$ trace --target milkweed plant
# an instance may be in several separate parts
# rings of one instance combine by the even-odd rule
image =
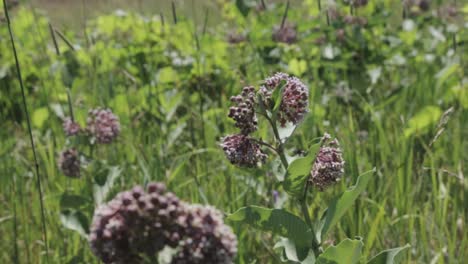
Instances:
[[[374,170],[366,172],[359,176],[355,185],[331,201],[321,215],[311,215],[308,208],[309,193],[322,192],[332,187],[345,176],[345,163],[339,141],[326,133],[310,145],[304,155],[289,156],[290,151],[286,148],[288,140],[293,134],[296,128],[307,115],[309,107],[309,89],[301,80],[284,73],[277,73],[264,80],[258,89],[252,86],[244,87],[240,95],[232,96],[228,117],[232,118],[239,133],[222,137],[220,144],[227,158],[233,165],[244,168],[253,168],[259,166],[274,158],[269,158],[267,153],[276,156],[285,172],[279,181],[285,192],[294,200],[303,215],[296,215],[283,209],[269,208],[251,205],[240,209],[228,216],[228,220],[249,225],[255,229],[277,235],[280,239],[275,246],[283,262],[308,264],[317,263],[362,263],[361,252],[364,244],[361,238],[345,239],[335,246],[324,247],[324,239],[366,187],[373,174]],[[398,263],[406,246],[383,251],[366,263]],[[265,122],[272,132],[269,140],[254,137],[260,122]],[[290,131],[285,133],[280,131]]]

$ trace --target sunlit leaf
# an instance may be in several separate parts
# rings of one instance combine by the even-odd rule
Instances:
[[[227,217],[227,220],[247,224],[257,229],[275,234],[289,239],[294,242],[297,249],[298,257],[301,261],[306,258],[312,241],[313,235],[310,229],[301,218],[282,209],[272,209],[255,206],[248,206],[240,209]]]
[[[410,244],[404,245],[406,246],[391,249],[385,250],[381,252],[375,256],[370,260],[366,263],[371,264],[396,264],[401,263],[402,259],[404,255],[403,252],[410,248]]]
[[[85,215],[79,211],[70,211],[66,210],[68,211],[63,211],[60,215],[60,220],[64,227],[71,230],[75,231],[85,238],[87,237],[88,223],[88,221]]]
[[[42,128],[45,122],[49,117],[49,112],[48,108],[44,107],[43,107],[35,110],[32,115],[32,122],[36,128]]]
[[[435,106],[426,106],[408,121],[408,126],[404,131],[404,135],[406,138],[410,137],[419,132],[423,132],[431,126],[437,123],[441,116],[442,112],[439,107]]]
[[[360,175],[357,180],[356,185],[352,187],[347,190],[340,196],[334,199],[330,204],[325,214],[323,226],[319,232],[321,231],[321,237],[325,237],[328,232],[340,219],[353,204],[358,197],[365,189],[367,185],[374,173],[374,170],[371,170]]]
[[[305,157],[296,159],[289,165],[288,169],[288,173],[283,185],[284,189],[290,194],[297,197],[301,196],[303,193],[307,179],[308,179],[316,156],[320,148],[321,143],[317,143],[310,147],[308,155]]]
[[[342,241],[336,246],[331,246],[326,249],[316,260],[316,264],[351,264],[358,263],[361,255],[363,244],[362,240],[356,240],[346,239]]]

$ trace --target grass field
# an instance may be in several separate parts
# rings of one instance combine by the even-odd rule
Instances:
[[[465,263],[468,251],[467,215],[468,81],[466,74],[468,56],[468,3],[464,1],[432,1],[428,8],[416,1],[408,6],[392,0],[370,1],[366,6],[351,8],[340,1],[335,7],[311,0],[293,2],[286,11],[285,2],[267,3],[266,10],[232,1],[205,1],[194,8],[190,1],[176,2],[177,20],[173,16],[170,1],[136,1],[130,4],[116,1],[89,2],[37,0],[12,9],[10,15],[28,112],[24,107],[15,59],[4,11],[0,13],[0,122],[0,263],[100,263],[90,250],[88,236],[95,208],[122,191],[154,181],[162,182],[181,199],[190,203],[210,204],[228,216],[243,207],[253,205],[286,210],[302,218],[307,214],[317,223],[331,201],[357,182],[358,176],[369,170],[376,169],[353,205],[323,238],[319,252],[349,237],[364,244],[356,259],[362,264],[382,250],[409,245],[402,255],[401,263]],[[262,150],[269,156],[262,166],[244,169],[230,164],[219,145],[225,135],[238,133],[235,123],[228,115],[232,96],[240,94],[244,86],[253,85],[257,89],[267,77],[279,71],[298,77],[308,88],[308,113],[283,146],[275,137],[275,128],[259,115],[259,127],[251,136],[266,141],[272,139],[273,148]],[[312,152],[311,144],[327,132],[339,140],[345,163],[343,179],[324,191],[312,187],[305,195],[306,214],[281,178],[285,172],[277,169],[282,163],[276,152],[286,155],[289,161]],[[274,247],[281,237],[293,238],[281,231],[263,232],[256,226],[232,220],[224,219],[239,240],[234,263],[282,263],[283,250]],[[62,126],[64,119],[71,116],[82,128],[87,125],[88,110],[98,107],[110,108],[119,119],[121,132],[111,145],[89,142],[89,135],[67,137]],[[58,164],[60,153],[66,148],[76,148],[80,154],[80,178],[66,177]],[[271,37],[284,19],[290,32]],[[337,263],[354,263],[340,252]],[[126,12],[109,12],[117,7]]]

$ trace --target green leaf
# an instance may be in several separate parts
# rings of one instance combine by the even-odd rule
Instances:
[[[404,131],[404,137],[408,138],[415,134],[419,132],[424,131],[432,125],[438,122],[439,119],[442,114],[442,112],[439,107],[435,106],[426,106],[408,121],[408,127]]]
[[[307,248],[300,249],[300,250],[304,250],[304,252],[297,252],[298,248],[297,250],[295,243],[289,239],[285,238],[281,238],[281,240],[275,244],[274,249],[284,248],[283,249],[283,254],[282,259],[284,262],[289,261],[296,262],[294,263],[309,264],[314,264],[315,262],[315,257],[313,252],[311,249]],[[303,260],[301,261],[298,256],[298,255],[302,256],[304,255],[308,256]]]
[[[242,15],[242,16],[246,17],[248,14],[250,10],[249,5],[248,7],[244,1],[246,0],[236,0],[236,6],[239,11]]]
[[[247,224],[257,229],[275,234],[284,237],[288,238],[293,241],[298,253],[298,259],[302,260],[306,258],[312,242],[313,235],[311,230],[301,218],[282,209],[272,209],[255,206],[248,206],[240,209],[227,217],[228,220]]]
[[[35,110],[32,115],[32,121],[35,127],[40,128],[42,128],[45,122],[49,117],[49,111],[47,107],[43,107]]]
[[[290,60],[288,65],[289,71],[290,72],[295,75],[299,77],[303,75],[307,70],[307,64],[305,60],[299,60],[295,58],[291,60]]]
[[[281,81],[274,91],[273,90],[272,97],[271,97],[274,102],[273,113],[275,116],[277,112],[278,111],[281,104],[284,90],[287,82],[285,80],[281,80]]]
[[[95,201],[98,205],[102,204],[105,200],[113,185],[115,181],[120,175],[122,170],[115,166],[116,167],[105,168],[101,168],[96,175],[94,179],[95,183],[93,186],[93,192]]]
[[[317,259],[316,264],[349,264],[358,263],[361,256],[362,246],[363,248],[363,243],[361,240],[357,240],[345,239],[336,246],[331,246],[326,249]]]
[[[87,237],[88,223],[88,221],[85,215],[79,211],[64,210],[60,215],[60,220],[64,227],[71,230],[75,231],[85,238]]]
[[[327,233],[339,220],[345,213],[353,204],[358,197],[365,189],[373,174],[375,170],[371,170],[360,175],[357,180],[356,185],[350,188],[344,192],[341,196],[334,199],[329,206],[325,214],[325,218],[321,230],[321,237],[323,238]]]
[[[85,197],[77,195],[65,193],[64,192],[61,196],[60,201],[60,207],[62,210],[69,209],[78,209],[84,206],[90,202],[90,200]]]
[[[370,260],[366,263],[371,264],[396,264],[400,263],[403,256],[404,251],[411,247],[410,246],[409,244],[405,245],[406,246],[391,249],[385,250],[381,252],[375,256]]]
[[[294,196],[298,197],[302,195],[306,182],[308,178],[313,165],[313,163],[317,154],[320,149],[321,143],[317,143],[310,147],[308,155],[305,157],[294,160],[288,167],[288,173],[283,185],[285,191]]]

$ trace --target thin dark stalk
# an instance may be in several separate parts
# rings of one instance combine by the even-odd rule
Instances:
[[[55,49],[57,55],[60,55],[60,52],[58,44],[56,38],[54,31],[54,29],[50,22],[49,24],[49,27],[50,33],[52,37],[53,42]]]
[[[162,12],[160,14],[160,18],[162,26],[166,25],[165,24],[164,16]]]
[[[321,1],[322,0],[317,0],[318,4],[318,8],[320,12],[322,10]]]
[[[207,27],[208,20],[209,14],[209,10],[207,7],[205,10],[205,15],[202,31],[202,35],[205,35]]]
[[[284,27],[287,17],[289,9],[290,3],[290,1],[288,0],[286,4],[285,12],[284,12],[281,24],[281,30]]]
[[[177,24],[178,20],[177,18],[176,9],[175,2],[173,1],[171,2],[172,10],[174,24]]]
[[[57,34],[67,45],[71,50],[75,51],[75,49],[73,45],[64,35],[64,34],[59,31],[60,30],[54,29],[55,33],[57,33]]]
[[[264,0],[261,0],[261,4],[263,9],[266,9],[266,4]]]
[[[49,27],[52,38],[56,52],[57,56],[60,56],[60,50],[56,39],[55,32],[56,32],[51,23],[49,23]],[[76,122],[75,121],[72,104],[70,90],[68,87],[66,90],[67,97],[67,101],[71,118],[72,122]]]
[[[18,245],[18,230],[17,219],[16,190],[16,182],[15,178],[13,178],[12,185],[13,185],[11,191],[11,199],[13,203],[13,224],[14,244],[14,255],[13,260],[14,258],[14,263],[21,263],[19,262]]]
[[[17,75],[21,90],[23,106],[26,114],[27,124],[33,155],[37,181],[37,187],[39,194],[41,214],[42,229],[45,246],[46,256],[46,263],[49,263],[48,259],[49,257],[47,234],[47,231],[45,221],[45,212],[43,200],[43,195],[42,191],[40,173],[38,160],[34,141],[29,113],[26,101],[25,90],[21,72],[21,69],[18,57],[15,43],[12,30],[11,23],[8,11],[6,0],[3,0],[5,16],[6,16],[10,39],[15,60]]]

